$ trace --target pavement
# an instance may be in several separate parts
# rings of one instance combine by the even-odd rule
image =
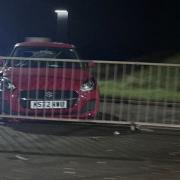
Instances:
[[[135,122],[157,123],[170,124],[174,124],[179,125],[180,123],[180,115],[179,106],[175,103],[170,105],[166,102],[162,105],[157,104],[159,103],[153,104],[150,102],[143,102],[138,101],[135,103],[125,103],[121,101],[119,103],[109,102],[105,100],[103,101],[105,102],[101,102],[100,109],[100,115],[97,119],[104,120],[109,120]]]
[[[139,132],[141,131],[131,132],[127,126],[102,126],[83,124],[75,124],[55,122],[9,122],[7,123],[1,122],[0,129],[0,180],[29,180],[33,179],[54,180],[125,180],[142,180],[146,179],[151,180],[167,180],[180,179],[180,147],[179,132],[172,133],[165,131],[149,131]]]

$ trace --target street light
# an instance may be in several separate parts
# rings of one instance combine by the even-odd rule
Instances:
[[[62,42],[67,42],[68,40],[68,31],[67,33],[68,27],[67,28],[68,24],[68,11],[66,10],[57,9],[54,11],[57,15],[57,39]]]
[[[57,15],[68,16],[68,11],[66,10],[61,10],[57,9],[56,11],[55,9],[55,13],[59,14]]]

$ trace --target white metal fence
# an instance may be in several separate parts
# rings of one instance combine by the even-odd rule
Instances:
[[[0,75],[1,75],[0,85],[1,99],[0,97],[1,118],[12,119],[50,120],[63,121],[102,123],[128,124],[149,125],[172,127],[180,127],[180,73],[180,64],[174,64],[146,63],[139,62],[105,61],[88,61],[53,59],[21,58],[3,57],[0,59],[4,60],[4,65],[1,69]]]

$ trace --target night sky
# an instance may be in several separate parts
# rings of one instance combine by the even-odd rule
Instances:
[[[179,25],[179,7],[175,1],[131,0],[53,0],[0,0],[0,53],[3,55],[8,55],[13,46],[14,43],[23,41],[25,37],[36,36],[50,37],[52,40],[57,41],[57,24],[56,15],[53,9],[60,8],[69,10],[68,34],[69,42],[74,44],[78,47],[79,51],[84,59],[107,59],[118,60],[136,56],[140,56],[157,52],[179,51],[180,30]]]

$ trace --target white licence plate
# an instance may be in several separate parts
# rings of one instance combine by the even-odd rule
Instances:
[[[30,108],[33,109],[60,109],[67,108],[67,101],[31,101],[30,104]]]

